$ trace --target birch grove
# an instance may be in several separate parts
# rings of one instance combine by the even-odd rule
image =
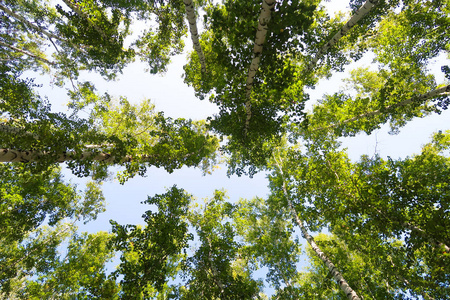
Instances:
[[[450,128],[447,121],[450,104],[450,69],[446,60],[450,38],[450,4],[444,1],[399,1],[351,0],[338,7],[328,1],[225,0],[219,1],[170,0],[147,1],[77,0],[50,1],[6,0],[0,2],[0,255],[0,299],[38,299],[73,298],[94,299],[346,299],[448,299],[450,295],[450,217],[448,213],[450,189]],[[184,47],[189,37],[193,46]]]

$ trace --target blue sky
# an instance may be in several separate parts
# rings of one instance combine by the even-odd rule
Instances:
[[[193,195],[200,200],[212,196],[215,189],[226,189],[231,200],[235,201],[240,198],[265,197],[268,193],[267,182],[264,173],[259,173],[253,178],[233,176],[229,179],[226,175],[226,165],[222,167],[211,175],[203,176],[200,169],[183,168],[170,174],[161,169],[153,167],[148,169],[146,177],[136,177],[121,185],[114,179],[103,184],[104,191],[107,201],[107,211],[99,216],[97,220],[79,228],[93,232],[101,230],[110,231],[109,219],[113,219],[121,224],[142,224],[142,215],[148,206],[140,204],[147,196],[165,192],[165,188],[169,188],[175,184]],[[105,82],[98,76],[94,74],[83,74],[80,79],[93,81],[100,93],[107,92],[114,96],[126,96],[131,102],[138,102],[145,98],[150,98],[155,105],[157,111],[164,111],[165,115],[176,118],[180,117],[196,119],[203,119],[217,112],[217,107],[206,100],[201,101],[195,98],[193,89],[185,85],[182,78],[182,67],[186,60],[184,54],[173,58],[173,63],[165,75],[153,75],[144,72],[145,66],[139,63],[135,63],[126,68],[117,82]],[[343,139],[343,146],[347,147],[352,159],[356,159],[362,154],[372,155],[377,153],[384,157],[390,156],[394,158],[404,157],[419,152],[422,145],[428,142],[430,136],[434,131],[450,129],[450,111],[446,111],[440,115],[434,114],[423,119],[416,119],[400,130],[400,134],[394,136],[388,134],[389,130],[388,126],[384,126],[369,136],[361,134],[353,138]],[[38,78],[37,83],[43,83],[42,94],[47,95],[55,111],[66,111],[66,90],[49,86],[49,76],[45,75]],[[330,80],[323,80],[310,95],[312,100],[318,99],[325,93],[331,93],[337,90],[343,84],[341,80],[345,74],[338,74]],[[442,56],[433,68],[433,72],[438,72],[445,59]],[[74,182],[79,183],[81,190],[86,179],[78,179],[68,175]],[[333,10],[339,7],[345,8],[344,1],[331,1],[336,6]],[[186,50],[191,51],[191,43],[187,39]]]

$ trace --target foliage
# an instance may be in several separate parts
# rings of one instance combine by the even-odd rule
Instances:
[[[261,1],[193,1],[205,31],[199,36],[207,70],[203,72],[197,52],[188,53],[183,77],[199,99],[207,99],[218,106],[219,113],[202,121],[168,118],[147,99],[140,102],[99,93],[94,82],[82,81],[86,72],[94,72],[111,81],[137,58],[146,63],[149,73],[164,73],[173,55],[182,53],[186,31],[184,1],[66,0],[59,1],[7,0],[0,3],[0,156],[4,162],[0,164],[0,298],[18,299],[344,299],[352,296],[339,288],[345,281],[362,299],[447,299],[450,294],[450,225],[449,210],[450,188],[450,131],[435,133],[419,154],[399,159],[363,156],[352,162],[337,140],[364,132],[369,134],[389,121],[393,135],[413,119],[443,112],[450,104],[449,67],[442,64],[443,81],[428,68],[450,50],[448,29],[450,25],[448,1],[349,1],[350,13],[330,16],[320,0],[275,1],[262,42],[260,36]],[[76,225],[94,220],[106,208],[101,186],[113,169],[120,184],[137,175],[144,176],[150,167],[163,168],[169,173],[184,167],[200,167],[205,175],[215,168],[221,154],[226,158],[229,176],[267,171],[270,194],[263,198],[229,200],[224,191],[217,191],[200,206],[194,197],[175,185],[164,193],[148,197],[142,225],[122,225],[111,219],[111,232],[81,233]],[[335,93],[326,92],[309,113],[305,109],[309,89],[368,54],[373,55],[373,64],[350,70],[345,86]],[[55,86],[68,87],[68,113],[53,113],[49,100],[40,97],[35,80],[36,72],[49,73]],[[93,178],[81,188],[64,179],[63,161],[76,176]],[[374,4],[357,23],[344,30],[347,21],[368,3]],[[304,253],[308,256],[310,264],[301,270]],[[120,260],[114,272],[109,267],[117,256]],[[27,153],[19,163],[14,153]],[[300,235],[311,245],[302,248]],[[272,295],[265,295],[267,285],[273,289]]]

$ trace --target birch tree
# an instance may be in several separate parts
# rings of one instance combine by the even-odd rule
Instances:
[[[349,86],[356,92],[356,96],[351,96],[343,91],[332,95],[327,95],[313,108],[313,112],[307,118],[308,130],[312,132],[331,131],[335,134],[343,136],[354,135],[362,131],[368,134],[382,125],[389,122],[392,132],[396,132],[409,121],[416,117],[425,117],[433,113],[439,113],[446,109],[449,101],[450,86],[444,83],[437,87],[433,76],[425,74],[421,68],[410,66],[391,72],[381,71],[377,73],[366,68],[356,69],[351,72],[351,78],[347,80]]]
[[[380,68],[378,72],[364,68],[353,70],[346,89],[332,95],[326,95],[314,109],[313,114],[307,118],[312,131],[322,129],[332,129],[337,135],[353,135],[360,131],[370,132],[389,120],[393,133],[415,117],[423,117],[433,112],[439,113],[448,108],[448,77],[442,82],[437,82],[435,75],[430,73],[427,69],[429,62],[434,58],[447,51],[449,41],[447,36],[444,32],[450,23],[447,15],[448,5],[428,2],[424,4],[419,1],[412,1],[405,4],[400,12],[389,10],[385,16],[377,24],[374,29],[378,33],[367,37],[364,43],[367,48],[373,50],[376,62],[380,63]],[[404,44],[398,41],[406,37]],[[447,70],[442,65],[442,71]],[[396,28],[391,31],[387,28]]]
[[[314,239],[308,232],[303,222],[299,217],[297,212],[293,204],[290,196],[288,191],[282,167],[282,162],[279,162],[280,158],[274,157],[275,165],[279,173],[281,178],[282,190],[292,215],[295,221],[300,228],[303,238],[307,240],[309,244],[316,254],[323,262],[328,268],[331,274],[340,287],[347,297],[349,299],[360,299],[357,293],[353,290],[337,268],[325,254],[317,245]]]
[[[1,162],[34,162],[47,164],[67,162],[71,162],[73,166],[84,166],[82,170],[76,171],[79,175],[99,172],[109,164],[118,164],[126,166],[126,171],[120,175],[124,180],[137,174],[144,174],[147,164],[159,167],[163,167],[170,172],[184,165],[203,165],[206,171],[214,160],[213,156],[217,145],[217,139],[207,134],[205,125],[201,123],[193,123],[182,119],[174,120],[153,112],[149,102],[145,102],[139,106],[132,106],[123,98],[120,106],[109,106],[109,110],[95,112],[92,121],[96,123],[93,127],[85,127],[86,132],[73,132],[69,133],[57,128],[50,128],[54,135],[40,133],[38,140],[25,134],[8,138],[3,141],[4,147],[1,151]],[[64,138],[61,144],[53,144],[56,134],[61,134]],[[95,171],[95,166],[91,163],[96,161],[100,162],[99,169]],[[26,145],[34,150],[16,150]],[[98,145],[98,148],[90,149],[92,145]]]
[[[394,133],[410,120],[446,110],[449,103],[449,66],[440,66],[446,79],[442,80],[428,70],[432,61],[449,52],[449,4],[444,1],[349,1],[352,17],[339,14],[332,18],[318,1],[252,1],[194,2],[204,6],[204,32],[199,34],[192,0],[157,1],[63,0],[59,6],[47,1],[11,0],[0,2],[0,138],[0,298],[85,298],[266,299],[264,278],[256,279],[260,271],[274,291],[271,299],[400,299],[411,296],[420,299],[447,299],[449,295],[450,220],[448,216],[450,132],[438,132],[419,154],[401,159],[362,156],[358,161],[351,161],[336,139],[364,131],[368,134],[389,120]],[[109,166],[115,166],[120,184],[154,165],[171,172],[184,166],[198,166],[205,171],[215,165],[218,146],[227,157],[228,175],[253,174],[261,169],[269,171],[270,196],[231,202],[220,190],[198,207],[191,196],[177,186],[147,199],[143,225],[112,223],[112,233],[76,234],[76,223],[95,219],[105,208],[99,182],[108,177]],[[94,71],[110,81],[137,57],[146,62],[150,74],[166,71],[172,55],[182,53],[187,18],[195,50],[188,55],[184,78],[200,99],[207,98],[219,107],[219,113],[205,121],[167,118],[146,99],[137,105],[123,97],[97,94],[94,83],[81,81],[86,71]],[[355,68],[339,93],[327,93],[308,115],[304,110],[310,88],[370,51],[378,68]],[[27,73],[49,70],[58,86],[69,84],[69,113],[54,113]],[[95,183],[88,183],[84,192],[63,180],[58,164],[66,163],[76,176],[91,176]],[[305,238],[311,262],[307,271],[298,269],[301,257],[300,235]],[[108,276],[106,264],[117,253],[121,260],[117,269]],[[133,22],[140,22],[144,30],[130,40]],[[66,244],[67,256],[57,253]],[[331,235],[315,234],[325,228]]]
[[[187,21],[188,21],[191,37],[195,51],[197,52],[198,58],[200,62],[201,67],[201,71],[206,74],[206,62],[204,54],[199,41],[199,36],[198,32],[195,12],[192,0],[184,0],[184,2],[186,10]]]
[[[362,18],[371,11],[371,9],[375,7],[380,1],[376,0],[367,0],[352,16],[338,32],[328,41],[326,43],[322,48],[318,51],[310,62],[305,71],[307,73],[311,71],[315,66],[321,57],[327,52],[329,48],[333,47],[339,40],[341,38],[347,34]]]
[[[437,266],[446,265],[448,242],[446,237],[447,218],[442,216],[443,210],[437,207],[447,207],[446,201],[440,195],[446,194],[447,186],[444,178],[447,171],[447,157],[443,156],[447,148],[448,133],[438,133],[433,138],[433,143],[425,146],[422,154],[403,160],[384,160],[378,157],[370,159],[364,155],[358,163],[350,162],[345,152],[337,150],[340,145],[328,137],[323,137],[305,145],[306,153],[291,149],[286,156],[290,158],[284,166],[296,166],[286,169],[293,182],[289,187],[296,200],[305,207],[298,208],[313,230],[318,230],[325,225],[353,250],[361,249],[364,244],[363,256],[371,256],[383,272],[391,276],[388,283],[394,290],[406,290],[417,295],[425,294],[439,298],[446,292],[439,287],[439,283],[430,287],[429,278],[433,278],[445,285],[447,281]],[[432,187],[435,183],[440,188]],[[433,220],[438,217],[439,223]],[[419,178],[417,182],[411,178]],[[386,248],[382,252],[379,247]]]
[[[246,85],[246,98],[248,99],[245,103],[246,115],[247,113],[245,124],[244,132],[244,136],[246,136],[248,129],[252,113],[251,112],[251,103],[250,96],[254,78],[258,69],[263,48],[267,33],[268,25],[271,15],[271,11],[275,5],[275,1],[268,1],[264,0],[262,4],[261,12],[258,20],[258,24],[256,36],[254,46],[253,53],[253,57],[249,68],[247,80]]]
[[[148,62],[150,73],[164,72],[170,60],[170,56],[181,52],[182,48],[181,40],[186,28],[184,24],[184,9],[182,1],[167,1],[159,4],[154,1],[146,3],[128,2],[94,1],[90,0],[82,1],[64,0],[62,5],[55,5],[46,1],[40,3],[29,1],[18,2],[14,1],[6,1],[0,8],[4,15],[2,26],[6,31],[18,33],[15,37],[11,36],[3,37],[1,43],[2,49],[9,48],[7,56],[14,57],[20,53],[45,64],[44,68],[51,67],[57,71],[57,80],[61,82],[68,78],[75,80],[79,75],[80,68],[98,72],[106,78],[113,79],[129,63],[137,56],[143,61]],[[124,45],[124,40],[131,35],[129,27],[132,22],[138,20],[145,20],[155,16],[160,27],[145,30],[127,49]],[[52,59],[47,59],[43,49],[47,46],[52,47]],[[27,32],[28,36],[22,33]]]
[[[263,166],[271,148],[264,146],[265,141],[278,141],[283,132],[282,121],[288,119],[287,114],[294,121],[301,119],[303,104],[307,98],[302,89],[304,82],[293,57],[282,56],[300,45],[300,37],[314,21],[317,3],[303,3],[297,0],[290,4],[278,2],[270,13],[271,19],[266,35],[263,53],[254,56],[255,36],[259,43],[266,29],[258,31],[259,16],[264,17],[264,22],[271,6],[261,10],[261,4],[249,2],[241,3],[234,1],[227,1],[222,5],[214,5],[206,9],[206,31],[202,40],[209,73],[205,75],[201,73],[201,67],[196,55],[190,55],[190,61],[185,67],[185,82],[193,86],[199,98],[204,98],[210,93],[215,93],[209,100],[219,105],[220,113],[211,120],[212,128],[219,134],[228,136],[227,152],[231,155],[231,173],[255,172],[248,169],[247,165]],[[251,82],[252,92],[249,99],[247,92]],[[260,47],[256,46],[256,51],[260,51]],[[258,72],[254,71],[258,64]],[[248,66],[252,65],[250,73]]]

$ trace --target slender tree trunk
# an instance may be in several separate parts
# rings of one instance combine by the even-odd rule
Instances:
[[[293,205],[286,187],[286,184],[281,166],[278,161],[274,158],[279,171],[282,178],[283,184],[282,186],[283,192],[288,202],[290,210],[302,232],[302,236],[306,239],[316,254],[325,264],[328,268],[330,272],[341,288],[346,295],[348,299],[353,300],[360,300],[360,298],[355,291],[351,288],[347,282],[328,257],[321,250],[315,242],[313,237],[309,234],[304,225],[302,221],[299,217]]]
[[[246,120],[245,124],[244,135],[246,135],[249,127],[249,123],[252,116],[251,110],[251,106],[250,97],[253,84],[254,78],[258,69],[260,61],[264,43],[266,38],[268,28],[268,24],[271,18],[271,12],[275,5],[275,0],[263,0],[256,35],[253,52],[253,58],[250,65],[246,85],[246,98],[247,100],[245,104],[246,114]]]
[[[305,71],[307,73],[311,71],[316,65],[318,61],[328,50],[330,48],[338,42],[338,40],[348,33],[367,13],[369,13],[372,8],[377,4],[378,4],[379,0],[367,0],[353,15],[347,23],[327,42],[317,53],[313,59],[307,67]]]
[[[201,66],[201,71],[206,74],[206,62],[204,54],[202,50],[201,45],[199,41],[198,29],[197,28],[195,12],[192,0],[184,0],[185,7],[186,11],[187,20],[188,20],[191,37],[193,44],[193,46],[198,55]]]
[[[62,0],[65,4],[77,14],[88,22],[90,26],[91,26],[101,35],[103,39],[107,41],[111,40],[110,37],[108,37],[104,31],[93,22],[90,20],[89,16],[78,7],[78,4],[70,2],[72,1],[70,0]]]
[[[8,44],[3,42],[4,41],[0,41],[0,45],[5,47],[10,48],[10,49],[23,54],[31,57],[35,59],[50,65],[54,65],[54,63],[48,60],[25,50],[23,50]]]
[[[450,85],[442,87],[420,95],[416,96],[410,98],[394,104],[387,106],[382,110],[380,109],[361,114],[354,117],[335,124],[330,125],[326,127],[321,127],[313,130],[315,131],[327,129],[332,128],[358,120],[363,118],[378,115],[382,113],[386,110],[388,110],[407,105],[414,102],[421,102],[438,96],[447,95],[450,93]]]

